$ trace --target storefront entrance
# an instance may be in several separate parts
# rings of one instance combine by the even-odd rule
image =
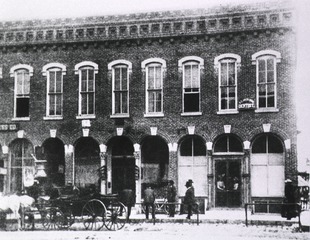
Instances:
[[[113,157],[112,160],[112,193],[118,193],[122,190],[126,188],[132,189],[135,193],[135,158],[133,157]]]
[[[219,160],[215,162],[216,180],[215,203],[215,207],[241,207],[241,185],[240,187],[241,181],[241,165],[240,160],[232,160]]]

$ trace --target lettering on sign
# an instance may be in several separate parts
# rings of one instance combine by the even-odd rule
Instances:
[[[4,123],[0,123],[0,131],[17,131],[18,129],[18,125],[16,124],[10,124]]]
[[[245,99],[244,99],[240,101],[238,106],[239,110],[246,110],[255,109],[255,107],[254,100],[247,98]]]

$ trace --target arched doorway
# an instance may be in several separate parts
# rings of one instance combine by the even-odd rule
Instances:
[[[9,155],[10,161],[10,174],[9,178],[10,184],[10,192],[14,192],[19,193],[27,187],[32,185],[33,183],[35,173],[34,164],[34,160],[31,154],[33,154],[33,146],[29,140],[23,139],[15,139],[10,145],[10,151]]]
[[[57,186],[63,186],[65,183],[65,162],[64,145],[62,141],[60,139],[56,138],[49,138],[42,144],[44,159],[48,161],[47,162],[45,171],[47,175],[47,179],[50,184],[53,184]]]
[[[263,134],[256,137],[253,142],[251,154],[251,193],[252,197],[265,198],[280,197],[280,198],[284,196],[285,164],[284,150],[283,143],[277,136],[270,134]]]
[[[122,190],[127,188],[131,189],[135,192],[136,187],[135,186],[135,165],[134,150],[132,142],[128,138],[119,136],[112,139],[109,144],[111,148],[112,162],[111,161],[112,171],[112,193],[118,193]]]
[[[231,134],[226,134],[219,137],[215,142],[214,148],[215,172],[215,207],[240,207],[242,203],[241,196],[241,162],[243,151],[242,142],[235,136]]]
[[[75,176],[74,181],[75,185],[80,188],[84,188],[95,187],[99,190],[99,174],[98,170],[100,167],[100,150],[99,145],[93,138],[89,137],[82,137],[76,142],[75,147]]]
[[[208,182],[207,175],[207,167],[206,146],[205,142],[201,136],[195,135],[188,135],[181,140],[180,145],[178,160],[178,169],[179,175],[178,184],[179,188],[178,189],[180,196],[184,196],[186,191],[185,184],[188,179],[193,179],[195,187],[195,192],[196,196],[207,196],[207,186]]]
[[[156,136],[147,136],[143,141],[141,149],[142,174],[142,192],[147,185],[152,185],[153,188],[156,188],[156,194],[160,196],[165,197],[164,187],[167,185],[168,177],[169,152],[168,146],[166,142],[160,137]]]

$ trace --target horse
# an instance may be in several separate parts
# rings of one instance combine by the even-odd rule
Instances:
[[[9,214],[13,215],[12,217],[17,220],[18,226],[18,230],[22,229],[21,218],[21,214],[24,210],[26,208],[30,208],[35,202],[34,198],[31,197],[27,195],[19,195],[13,194],[11,195],[4,195],[0,196],[0,212],[4,213],[5,214]]]

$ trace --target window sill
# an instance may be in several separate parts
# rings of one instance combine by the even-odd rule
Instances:
[[[144,114],[144,117],[164,117],[164,114],[162,113],[148,113]]]
[[[17,118],[12,118],[12,121],[30,121],[30,117],[22,117],[18,118],[16,117]]]
[[[255,113],[265,113],[268,112],[266,113],[271,112],[279,112],[279,109],[277,108],[265,108],[263,109],[257,109],[256,108]]]
[[[114,115],[110,115],[110,118],[129,118],[129,114],[112,114]]]
[[[231,110],[227,111],[218,111],[217,114],[220,115],[233,114],[237,114],[240,112],[237,110]]]
[[[94,119],[97,117],[94,115],[80,115],[75,117],[77,118],[75,119]]]
[[[42,120],[63,120],[63,116],[46,116],[42,118],[44,119]]]
[[[190,112],[186,113],[181,113],[181,116],[201,116],[202,114],[202,112]]]

